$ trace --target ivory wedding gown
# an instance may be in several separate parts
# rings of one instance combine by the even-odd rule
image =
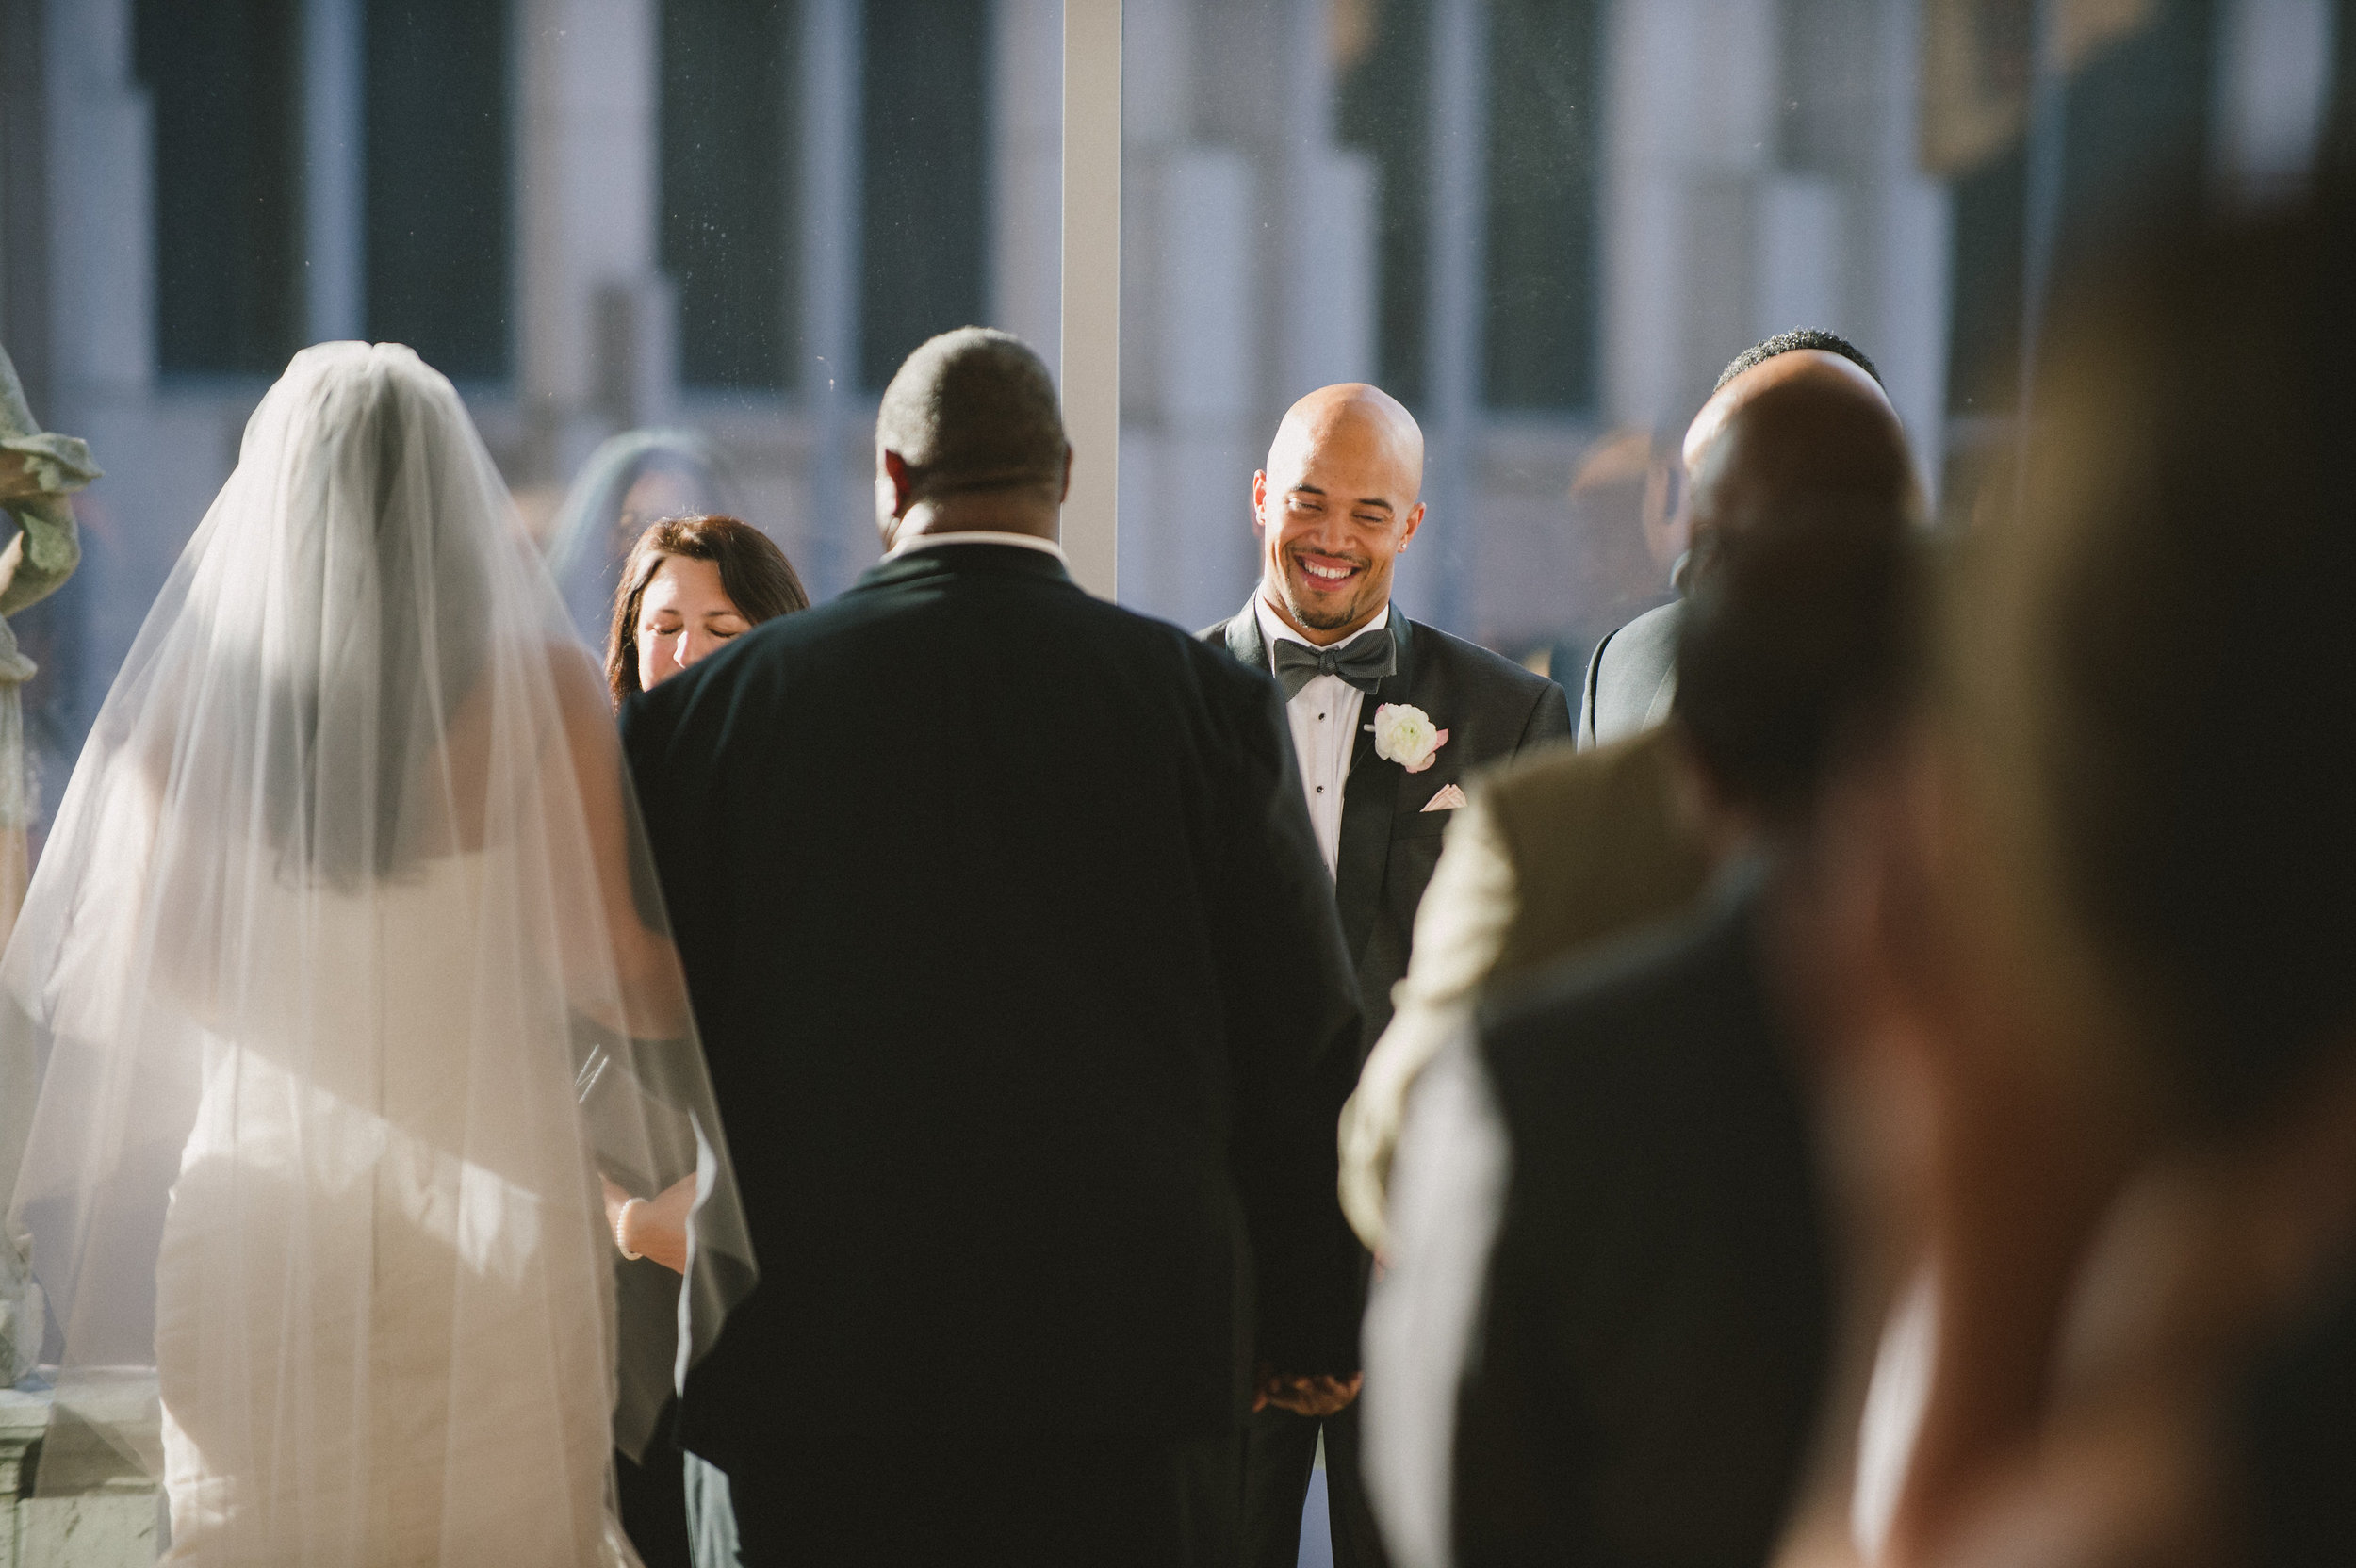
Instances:
[[[371,1565],[466,1560],[520,1568],[620,1559],[602,1549],[611,1395],[612,1285],[600,1196],[569,1116],[563,1040],[518,1041],[509,1054],[466,1052],[483,984],[484,856],[462,853],[427,863],[414,883],[380,890],[371,900],[286,893],[265,908],[325,973],[380,976],[393,984],[274,994],[245,1013],[240,1039],[207,1042],[196,1118],[173,1187],[158,1262],[156,1349],[174,1561],[248,1561],[251,1527],[267,1519],[293,1562],[354,1552]],[[330,1037],[338,1049],[301,1061],[306,1043]],[[520,1114],[481,1118],[498,1104]]]
[[[165,1483],[174,1562],[324,1568],[599,1568],[634,1560],[608,1510],[611,1449],[643,1446],[662,1399],[755,1279],[718,1121],[599,683],[450,385],[400,347],[334,344],[303,351],[255,412],[235,471],[151,613],[81,758],[0,972],[0,1082],[41,1071],[41,1095],[8,1206],[8,1236],[45,1297],[59,1422]],[[698,1181],[686,1282],[639,1274],[619,1296],[600,1178],[646,1198],[690,1175]],[[126,1415],[123,1390],[154,1377],[161,1408]]]

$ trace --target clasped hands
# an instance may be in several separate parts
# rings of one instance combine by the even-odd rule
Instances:
[[[691,1176],[680,1179],[652,1200],[637,1200],[609,1178],[601,1178],[608,1226],[620,1250],[649,1259],[677,1273],[683,1274],[687,1261],[687,1224],[696,1193],[696,1178]]]
[[[1335,1414],[1352,1402],[1363,1384],[1363,1372],[1344,1379],[1329,1375],[1304,1376],[1281,1376],[1264,1363],[1258,1369],[1252,1410],[1255,1412],[1272,1406],[1302,1416],[1320,1417]]]

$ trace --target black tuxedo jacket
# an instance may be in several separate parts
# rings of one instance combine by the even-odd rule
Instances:
[[[1495,1001],[1484,1018],[1480,1049],[1513,1152],[1472,1364],[1459,1396],[1453,1517],[1458,1561],[1469,1568],[1545,1562],[1684,1564],[1692,1568],[1755,1568],[1771,1556],[1814,1432],[1830,1345],[1833,1288],[1809,1118],[1792,1043],[1760,972],[1758,881],[1739,876],[1693,922],[1559,970],[1517,995]]]
[[[1567,696],[1559,685],[1478,645],[1402,616],[1394,604],[1391,621],[1398,646],[1397,667],[1361,705],[1358,739],[1348,781],[1333,892],[1348,947],[1356,967],[1367,1047],[1392,1019],[1391,989],[1406,973],[1415,913],[1434,868],[1453,808],[1423,809],[1449,784],[1461,784],[1474,769],[1541,744],[1573,739]],[[1418,706],[1448,737],[1430,768],[1413,775],[1376,755],[1371,726],[1375,709],[1385,703]],[[1253,609],[1249,603],[1235,618],[1199,633],[1204,641],[1223,645],[1237,662],[1266,672],[1272,668]]]
[[[1169,627],[1088,597],[1049,555],[1010,546],[943,546],[885,562],[832,604],[767,623],[624,708],[624,742],[682,956],[762,1276],[687,1386],[679,1424],[686,1446],[723,1463],[749,1462],[777,1433],[1208,1434],[1237,1420],[1252,1354],[1301,1373],[1355,1369],[1354,1251],[1334,1210],[1334,1120],[1355,1073],[1356,998],[1274,687]]]

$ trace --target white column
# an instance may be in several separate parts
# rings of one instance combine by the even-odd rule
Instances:
[[[522,83],[515,304],[519,326],[520,386],[538,468],[559,483],[568,479],[598,442],[622,425],[662,412],[635,406],[647,387],[639,362],[669,335],[656,318],[668,300],[656,272],[658,147],[656,0],[520,0],[518,23]]]
[[[1075,455],[1071,491],[1063,511],[1062,540],[1076,580],[1091,592],[1109,598],[1117,593],[1120,401],[1121,0],[1065,0],[1064,27],[1060,379],[1067,426]]]
[[[1218,62],[1200,59],[1205,19],[1198,0],[1127,0],[1123,7],[1122,357],[1120,532],[1121,603],[1193,628],[1234,613],[1257,572],[1249,498],[1250,478],[1268,439],[1262,384],[1274,356],[1264,351],[1260,286],[1268,232],[1262,224],[1263,172],[1251,151],[1196,140],[1197,117]]]
[[[1773,161],[1776,141],[1778,6],[1766,0],[1620,0],[1611,8],[1606,32],[1605,169],[1601,200],[1603,403],[1613,422],[1647,426],[1680,425],[1694,410],[1726,360],[1754,338],[1761,299],[1755,264],[1760,183]]]
[[[1062,61],[1062,0],[998,0],[993,9],[990,321],[1030,344],[1052,366],[1060,358],[1061,65]]]
[[[1876,70],[1889,85],[1873,139],[1874,176],[1860,216],[1873,234],[1874,296],[1869,316],[1876,339],[1866,347],[1883,372],[1885,385],[1907,431],[1926,499],[1936,506],[1944,463],[1948,344],[1952,293],[1952,197],[1946,183],[1924,175],[1919,164],[1920,13],[1918,0],[1877,0]]]
[[[1151,380],[1138,388],[1157,416],[1152,425],[1153,482],[1136,485],[1138,511],[1124,511],[1125,603],[1195,627],[1233,613],[1258,572],[1250,500],[1251,478],[1272,433],[1256,418],[1262,358],[1255,294],[1260,228],[1255,222],[1258,182],[1249,155],[1231,148],[1190,144],[1169,150],[1161,161],[1151,218],[1155,242],[1149,247],[1157,286],[1138,316],[1150,325],[1150,351],[1131,359]]]
[[[1460,627],[1477,542],[1472,536],[1482,372],[1482,302],[1486,296],[1485,256],[1488,11],[1483,0],[1432,0],[1428,250],[1425,530],[1399,565],[1397,590],[1409,614],[1448,627]]]
[[[46,22],[50,253],[54,328],[53,361],[57,398],[71,412],[41,411],[44,424],[99,439],[88,427],[95,403],[144,398],[154,376],[154,291],[149,105],[132,72],[133,8],[128,0],[48,0]]]
[[[365,337],[365,48],[360,0],[305,0],[302,13],[303,220],[306,340],[312,343]]]
[[[51,358],[50,405],[34,410],[43,425],[85,437],[107,476],[75,500],[78,514],[106,519],[108,528],[86,531],[81,575],[83,710],[93,710],[202,507],[197,487],[224,478],[226,450],[188,439],[187,431],[160,429],[155,404],[155,297],[150,106],[133,73],[133,8],[128,0],[49,0],[45,21]]]
[[[1276,400],[1284,405],[1322,385],[1372,379],[1375,373],[1377,168],[1367,154],[1335,145],[1333,129],[1336,85],[1329,39],[1331,0],[1287,0],[1284,16],[1287,74],[1281,168],[1283,220],[1271,233],[1281,269]]]
[[[848,584],[880,551],[864,484],[845,482],[873,466],[873,452],[849,450],[852,404],[858,394],[860,262],[860,127],[861,38],[859,0],[804,0],[801,9],[801,212],[798,217],[801,254],[799,389],[810,445],[806,471],[808,540],[815,594],[827,596]]]

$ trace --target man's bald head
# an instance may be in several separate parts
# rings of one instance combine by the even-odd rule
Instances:
[[[1254,514],[1263,547],[1263,596],[1286,621],[1316,643],[1338,640],[1368,623],[1388,602],[1393,561],[1420,525],[1423,438],[1415,418],[1398,400],[1375,386],[1352,383],[1324,387],[1298,400],[1284,417],[1253,486]]]
[[[1878,501],[1911,514],[1920,502],[1902,425],[1880,384],[1857,364],[1837,353],[1806,348],[1777,354],[1742,370],[1712,395],[1690,427],[1684,448],[1695,531],[1742,526],[1765,509],[1805,496],[1848,496]]]
[[[1403,501],[1410,506],[1419,498],[1425,443],[1419,426],[1403,403],[1369,384],[1350,383],[1326,386],[1302,397],[1286,412],[1269,449],[1266,470],[1272,475],[1297,468],[1310,452],[1362,455],[1393,469],[1404,484]]]

